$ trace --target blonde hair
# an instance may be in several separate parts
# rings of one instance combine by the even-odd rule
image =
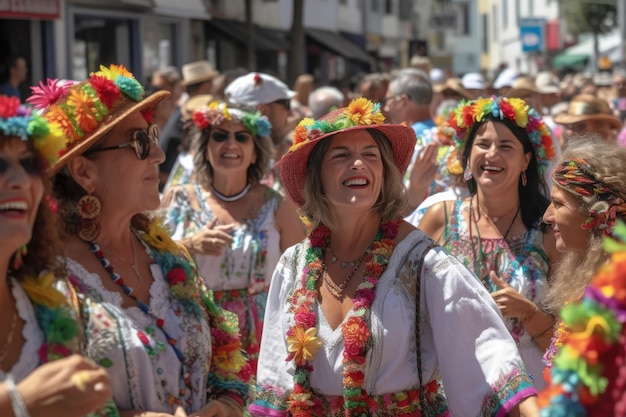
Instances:
[[[316,145],[312,151],[307,164],[306,176],[303,194],[305,202],[299,210],[305,216],[311,224],[311,230],[324,225],[332,230],[335,225],[328,199],[321,182],[321,169],[323,157],[328,149],[332,136],[329,136]],[[392,148],[388,138],[383,134],[374,129],[366,129],[379,146],[384,172],[380,195],[371,210],[380,215],[382,221],[398,218],[400,212],[406,207],[407,203],[406,191],[402,181],[402,175],[394,163]]]
[[[552,278],[550,286],[544,297],[543,304],[551,312],[557,315],[561,307],[568,302],[579,299],[583,294],[586,287],[590,282],[596,270],[609,259],[603,248],[603,235],[600,230],[593,229],[588,239],[586,251],[582,257],[580,253],[568,253],[564,255]],[[584,134],[575,136],[569,143],[563,153],[561,160],[582,159],[586,161],[595,179],[608,187],[620,197],[626,200],[626,149],[620,147],[614,143],[607,142],[597,135]],[[576,198],[581,213],[588,215],[591,207],[598,201],[598,195],[583,197],[567,187],[553,181],[553,184],[568,192]]]

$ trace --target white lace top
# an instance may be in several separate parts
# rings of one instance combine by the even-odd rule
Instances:
[[[102,283],[102,278],[97,274],[87,272],[81,264],[68,257],[67,268],[71,279],[77,287],[83,306],[89,317],[86,330],[88,342],[86,355],[106,368],[112,381],[114,400],[120,410],[142,410],[173,413],[176,407],[176,401],[181,400],[188,414],[198,410],[207,403],[207,377],[211,359],[211,344],[208,320],[203,309],[195,314],[186,311],[176,300],[169,296],[169,287],[158,265],[154,264],[150,267],[154,281],[150,288],[150,305],[153,315],[148,315],[137,307],[122,308],[122,293],[107,290]],[[176,346],[182,351],[189,375],[192,392],[187,392],[183,400],[179,398],[181,362],[156,324],[157,317],[165,320],[164,328],[170,336],[177,340]]]
[[[15,381],[19,382],[23,380],[39,366],[39,356],[37,352],[44,342],[44,336],[37,322],[33,306],[20,285],[15,279],[11,279],[11,290],[16,303],[17,310],[19,317],[24,323],[22,335],[25,342],[22,349],[18,362],[9,370],[0,369],[0,381],[4,381],[8,373],[12,374]]]

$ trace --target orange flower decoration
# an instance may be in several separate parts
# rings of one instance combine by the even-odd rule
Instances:
[[[46,117],[51,124],[56,123],[62,131],[67,138],[69,143],[73,143],[79,139],[79,137],[75,131],[72,122],[65,112],[57,105],[52,105],[49,110],[45,117]]]
[[[313,360],[318,351],[322,346],[322,341],[316,335],[316,328],[313,327],[306,330],[300,327],[295,327],[293,336],[287,336],[288,349],[294,356],[295,363],[300,366],[305,366],[307,362]]]
[[[94,115],[97,111],[93,101],[85,92],[80,89],[71,89],[67,101],[67,105],[72,107],[75,111],[74,115],[76,123],[85,134],[90,132],[98,127],[98,121]]]

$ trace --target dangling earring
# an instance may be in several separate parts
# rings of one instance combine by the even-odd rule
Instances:
[[[17,250],[14,256],[13,265],[13,270],[16,271],[20,269],[23,264],[23,258],[27,255],[28,251],[27,246],[26,244],[21,246],[21,248]]]
[[[522,171],[521,174],[521,178],[522,186],[527,186],[528,182],[527,180],[526,171]]]
[[[83,240],[89,242],[93,241],[98,237],[100,230],[100,225],[96,218],[100,213],[101,207],[99,199],[92,195],[85,195],[78,200],[77,207],[77,212],[81,219],[81,220],[78,226],[78,236]]]
[[[466,182],[467,182],[473,179],[473,175],[469,167],[470,166],[466,166],[463,177]]]

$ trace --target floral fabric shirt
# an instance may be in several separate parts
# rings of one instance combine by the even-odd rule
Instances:
[[[470,239],[468,225],[463,213],[469,210],[469,204],[457,199],[452,212],[447,217],[442,239],[444,247],[473,271],[490,293],[498,290],[488,275],[492,269],[501,278],[522,295],[537,304],[541,298],[547,279],[549,260],[543,244],[543,233],[537,229],[532,229],[521,235],[508,238],[481,238],[474,236]],[[543,351],[535,342],[519,320],[509,318],[504,321],[515,341],[529,373],[533,378],[536,387],[540,390],[546,385],[543,379]],[[477,263],[474,254],[483,261]]]
[[[256,361],[261,338],[267,295],[271,277],[280,255],[280,236],[275,225],[275,214],[282,200],[282,196],[268,187],[265,202],[255,217],[236,227],[232,231],[233,241],[230,247],[226,248],[220,256],[194,255],[195,262],[208,288],[214,291],[215,301],[221,307],[236,314],[238,318],[243,346],[248,355],[252,373],[256,373]],[[165,208],[164,221],[171,231],[173,239],[178,240],[192,236],[209,223],[215,216],[206,201],[208,196],[197,183],[192,188],[183,186],[172,189],[174,197],[169,207]],[[194,196],[198,202],[201,211],[194,210],[191,206],[191,201]],[[191,189],[195,195],[190,197]]]
[[[419,399],[412,395],[419,386],[415,328],[419,322],[420,330],[422,385],[429,386],[438,379],[442,378],[450,414],[454,416],[489,416],[504,415],[523,399],[536,393],[510,335],[504,326],[497,307],[485,289],[457,259],[448,255],[439,247],[426,251],[429,240],[423,232],[416,230],[398,243],[376,287],[369,322],[371,346],[367,353],[364,386],[377,410],[371,416],[388,416],[387,410],[395,410],[393,415],[418,415],[405,412]],[[287,416],[287,400],[293,387],[294,361],[285,361],[288,356],[286,333],[293,325],[294,318],[288,298],[300,281],[303,269],[306,264],[305,253],[310,244],[308,239],[284,252],[272,279],[266,313],[266,327],[263,333],[257,378],[258,385],[255,399],[249,410],[256,416]],[[316,307],[317,315],[316,329],[324,344],[312,361],[313,370],[309,376],[313,392],[331,403],[343,393],[343,359],[344,343],[341,327],[331,328],[320,309]],[[421,280],[419,313],[416,305],[417,280]],[[417,265],[424,258],[421,270]]]

